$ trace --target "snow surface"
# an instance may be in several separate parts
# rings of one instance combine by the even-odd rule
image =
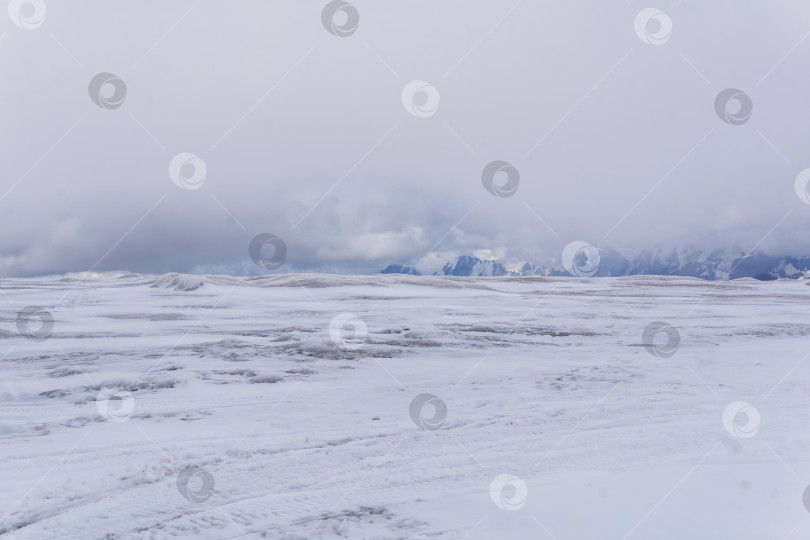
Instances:
[[[801,499],[810,478],[810,327],[810,287],[799,281],[705,282],[688,278],[641,277],[600,279],[281,275],[247,278],[171,275],[156,278],[135,275],[4,280],[0,442],[0,531],[8,538],[475,538],[592,539],[797,539],[810,537],[810,516]],[[36,342],[18,334],[16,313],[30,305],[46,307],[56,320],[52,336]],[[653,321],[666,321],[679,330],[680,346],[672,357],[654,356],[642,344],[643,329]],[[410,417],[409,406],[422,393],[435,394],[447,407],[447,418],[438,430],[423,429]],[[749,402],[761,416],[753,437],[737,437],[722,424],[724,409],[735,401]],[[360,347],[340,347],[330,337],[330,321],[344,312],[363,320],[368,334]],[[214,490],[197,503],[181,495],[177,480],[189,466],[203,469],[214,480]],[[102,414],[97,398],[107,387],[131,395],[132,415]],[[505,473],[519,478],[502,492],[490,493],[492,481]],[[508,510],[496,505],[497,494],[520,509]]]

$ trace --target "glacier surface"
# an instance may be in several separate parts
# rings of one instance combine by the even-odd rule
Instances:
[[[810,479],[810,391],[808,288],[803,281],[703,281],[691,278],[641,277],[586,279],[547,277],[342,276],[297,274],[243,278],[172,274],[13,279],[3,281],[3,375],[0,381],[1,532],[8,538],[441,538],[627,539],[810,538],[810,518],[802,498]],[[45,339],[28,339],[17,315],[29,305],[51,313],[54,331]],[[644,343],[644,330],[655,321],[666,321],[677,343]]]

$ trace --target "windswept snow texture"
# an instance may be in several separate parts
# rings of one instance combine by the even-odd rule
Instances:
[[[4,280],[0,448],[0,531],[8,538],[187,538],[620,539],[810,538],[810,517],[801,497],[810,480],[810,321],[810,288],[802,282],[706,282],[689,278],[638,277],[591,280],[532,277],[473,278],[397,276],[276,275],[249,279],[174,274],[158,278],[137,276]],[[17,334],[17,312],[28,306],[42,306],[54,315],[54,332],[46,341],[32,341]],[[329,322],[345,311],[364,321],[368,333],[361,347],[340,348],[330,339]],[[642,332],[654,320],[676,327],[681,344],[672,357],[654,356],[642,344]],[[408,413],[413,399],[427,392],[446,404],[446,421],[436,430],[421,429]],[[105,387],[130,393],[134,409],[115,422],[100,414],[95,399]],[[758,431],[744,414],[727,430],[721,419],[727,405],[747,401],[759,414]],[[205,472],[192,478],[186,494],[204,492],[211,478],[214,490],[197,503],[177,488],[190,470]],[[490,492],[492,481],[504,473],[519,478],[496,493],[497,506]],[[111,411],[126,403],[113,399]]]

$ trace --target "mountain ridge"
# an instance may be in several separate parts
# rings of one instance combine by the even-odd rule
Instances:
[[[462,255],[444,265],[440,270],[427,275],[438,275],[476,277],[499,276],[533,276],[619,277],[637,275],[660,275],[692,277],[713,281],[722,281],[747,277],[763,281],[779,279],[799,279],[810,278],[810,256],[798,257],[783,255],[769,255],[762,252],[743,253],[719,249],[707,251],[690,248],[682,248],[667,250],[645,250],[633,258],[628,258],[611,248],[594,248],[588,245],[589,252],[581,249],[565,264],[559,261],[550,261],[536,264],[528,262],[509,264],[500,260],[484,259],[471,255]],[[423,275],[413,266],[392,263],[378,273],[383,274]]]

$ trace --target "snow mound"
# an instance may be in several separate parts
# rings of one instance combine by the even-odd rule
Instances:
[[[740,278],[736,278],[728,281],[740,284],[750,283],[753,284],[757,284],[763,282],[760,280],[758,280],[752,277],[744,277]]]
[[[299,274],[274,274],[251,277],[243,277],[219,275],[198,275],[175,273],[170,273],[158,277],[152,282],[151,287],[170,289],[181,291],[194,291],[208,284],[214,285],[258,287],[264,288],[283,287],[328,288],[350,286],[394,287],[400,285],[413,285],[429,287],[462,289],[469,288],[489,290],[493,289],[475,278],[442,276],[366,275],[344,275],[303,273]]]
[[[163,275],[155,280],[151,287],[156,288],[163,288],[181,291],[193,291],[199,289],[206,283],[206,276],[195,276],[184,274],[173,273]]]

